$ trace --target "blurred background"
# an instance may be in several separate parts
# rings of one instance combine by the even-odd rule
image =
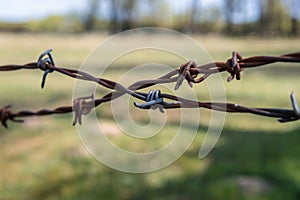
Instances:
[[[9,124],[9,129],[0,128],[0,199],[240,199],[300,199],[300,134],[299,122],[281,124],[274,119],[242,114],[228,114],[221,137],[212,152],[205,159],[199,159],[198,153],[210,121],[210,111],[203,111],[197,136],[185,153],[173,164],[156,172],[141,174],[130,174],[117,171],[104,166],[90,155],[83,146],[72,124],[72,115],[27,118],[24,124]],[[300,1],[296,0],[152,0],[57,0],[47,1],[29,0],[25,1],[12,0],[1,2],[0,13],[0,65],[33,63],[44,49],[53,48],[56,65],[63,67],[78,68],[91,51],[100,43],[114,34],[137,27],[160,27],[173,29],[187,34],[202,45],[214,61],[226,61],[235,49],[245,57],[255,55],[279,55],[299,51],[300,37]],[[253,107],[270,107],[291,108],[289,94],[293,91],[300,96],[299,64],[278,63],[265,67],[246,70],[241,81],[226,82],[227,74],[222,75],[227,96],[227,101]],[[40,90],[42,71],[28,71],[0,72],[0,106],[13,105],[12,111],[27,109],[35,110],[72,104],[73,80],[56,73],[50,74],[44,90]],[[166,124],[166,130],[157,137],[151,138],[149,146],[124,134],[114,126],[110,106],[99,106],[97,112],[100,121],[104,122],[109,139],[115,144],[130,150],[145,151],[157,148],[171,140],[176,130],[175,122]],[[113,63],[119,70],[108,71],[104,77],[117,80],[123,72],[140,63],[161,62],[175,68],[182,64],[182,60],[171,59],[164,55],[149,52],[132,59],[119,60]],[[205,85],[194,85],[200,101],[210,100]],[[138,123],[147,123],[148,112],[135,111],[132,116]],[[109,91],[101,88],[97,91],[97,98]],[[141,36],[136,40],[148,40],[151,34]],[[191,59],[196,60],[191,52]],[[189,133],[188,125],[185,132]]]
[[[169,0],[103,0],[68,0],[61,2],[57,0],[41,3],[35,0],[29,0],[25,5],[21,4],[16,0],[4,2],[1,8],[0,18],[1,22],[0,26],[0,30],[4,31],[25,32],[60,32],[77,33],[93,31],[98,31],[110,33],[114,33],[138,27],[143,27],[156,26],[168,28],[188,33],[199,33],[204,34],[213,33],[233,35],[295,36],[299,34],[299,15],[300,2],[296,0],[196,0],[181,1],[177,0],[173,1]]]

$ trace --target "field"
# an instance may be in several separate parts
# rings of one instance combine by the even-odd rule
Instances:
[[[197,156],[210,121],[210,111],[201,111],[201,118],[195,139],[184,154],[169,166],[151,173],[134,174],[121,172],[105,166],[88,153],[72,124],[72,114],[27,118],[24,124],[15,124],[8,122],[9,129],[0,126],[0,199],[169,199],[276,199],[300,199],[300,133],[299,121],[282,124],[273,119],[245,114],[227,114],[223,132],[216,145],[210,154],[202,159]],[[72,35],[40,34],[16,34],[0,33],[0,64],[23,64],[35,61],[42,51],[49,48],[53,49],[57,66],[78,68],[91,51],[101,42],[110,36],[102,34],[76,34]],[[300,102],[299,76],[300,70],[299,64],[291,64],[279,63],[256,69],[245,70],[241,81],[226,82],[227,74],[222,74],[227,101],[253,107],[291,108],[289,95],[293,90],[297,95]],[[0,72],[0,105],[13,104],[12,111],[27,109],[35,110],[72,104],[73,88],[75,81],[57,73],[49,74],[45,89],[40,89],[42,72],[38,70],[31,71]],[[234,49],[246,57],[254,55],[278,55],[299,51],[300,39],[278,38],[269,39],[263,38],[230,38],[218,36],[200,36],[196,35],[191,37],[201,44],[214,61],[226,61]],[[114,123],[111,116],[110,103],[97,108],[98,119],[108,126],[108,138],[116,145],[132,151],[145,152],[161,147],[172,139],[177,130],[175,112],[168,115],[173,123],[166,123],[162,133],[148,140],[138,140],[111,128]],[[151,51],[146,54],[137,52],[133,57],[121,58],[113,62],[114,68],[102,75],[106,78],[117,80],[134,65],[150,62],[162,62],[176,69],[183,61]],[[146,125],[149,121],[148,112],[132,108],[132,118],[138,123]],[[207,89],[203,84],[194,86],[193,90],[201,101],[210,101]],[[124,84],[128,85],[135,79],[145,79],[147,75],[154,79],[162,73],[156,70],[143,75],[124,80]],[[114,50],[127,45],[133,40],[148,40],[149,36],[139,36],[108,50],[106,57],[112,55]],[[107,89],[97,88],[97,97],[107,93]],[[195,51],[190,53],[190,59],[197,59]],[[189,135],[189,126],[183,129]],[[189,53],[189,47],[185,45],[185,51]]]

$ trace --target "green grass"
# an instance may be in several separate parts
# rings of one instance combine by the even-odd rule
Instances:
[[[0,199],[203,199],[300,199],[300,168],[299,153],[300,129],[299,122],[280,124],[274,119],[244,114],[228,114],[221,137],[212,152],[203,159],[199,159],[198,154],[210,120],[210,111],[201,111],[201,119],[196,138],[186,152],[174,164],[155,172],[140,174],[132,174],[120,172],[103,165],[89,154],[83,146],[72,123],[72,114],[37,118],[27,118],[25,124],[14,124],[9,122],[9,129],[0,128]],[[300,69],[298,64],[276,64],[264,68],[245,70],[241,81],[224,82],[229,74],[222,74],[226,91],[227,101],[254,107],[280,107],[291,108],[289,94],[293,91],[300,96],[299,83],[299,76]],[[20,64],[34,61],[43,49],[53,48],[57,65],[77,68],[95,46],[109,36],[97,34],[73,35],[15,34],[0,33],[0,64]],[[15,72],[1,72],[0,107],[12,102],[13,110],[51,108],[72,103],[72,93],[74,80],[55,73],[49,74],[45,90],[40,89],[42,71],[19,71]],[[264,54],[283,54],[299,50],[299,39],[274,39],[266,40],[254,38],[226,38],[214,36],[192,36],[200,42],[214,60],[222,61],[229,58],[232,50],[237,50],[245,56]],[[108,135],[109,139],[116,145],[132,151],[147,152],[160,148],[172,139],[177,130],[178,118],[175,111],[168,111],[168,121],[161,133],[147,140],[131,138],[121,133]],[[149,51],[135,54],[135,59],[121,58],[113,63],[115,67],[105,73],[104,77],[119,80],[130,67],[146,62],[161,62],[176,67],[183,63],[181,59]],[[100,123],[113,124],[110,103],[96,108]],[[141,125],[149,123],[148,112],[135,109],[131,106],[132,119]],[[200,100],[208,101],[208,91],[203,83],[193,88]],[[145,71],[142,78],[157,77],[162,71]],[[131,79],[123,79],[124,83],[129,84],[136,78],[141,79],[136,73]],[[108,92],[108,90],[98,88],[97,98]],[[183,129],[189,134],[189,125]],[[181,91],[184,96],[189,94],[185,91]],[[108,54],[112,53],[114,49],[109,49]],[[141,36],[138,40],[148,39]],[[196,59],[193,53],[190,59]],[[82,118],[84,123],[87,118]],[[175,85],[170,83],[171,88]],[[185,51],[189,51],[187,46]]]

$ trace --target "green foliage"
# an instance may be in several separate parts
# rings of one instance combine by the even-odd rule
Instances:
[[[281,36],[295,36],[299,35],[299,18],[294,15],[299,9],[300,4],[293,0],[288,1],[278,0],[259,0],[255,1],[245,0],[223,0],[219,5],[202,6],[201,2],[196,0],[186,2],[182,9],[176,8],[184,4],[177,1],[157,0],[151,1],[147,0],[135,1],[137,0],[109,1],[104,4],[102,0],[87,1],[87,9],[86,13],[70,13],[63,16],[51,16],[45,19],[19,23],[0,23],[0,30],[14,32],[84,32],[99,31],[115,33],[138,27],[161,27],[173,29],[184,32],[203,33],[203,34],[210,33],[226,34],[231,36],[256,35],[268,37]],[[252,16],[255,12],[257,17]],[[105,12],[101,11],[106,8]]]
[[[20,23],[6,23],[4,22],[0,23],[0,30],[6,31],[19,32],[78,32],[83,30],[83,25],[82,23],[77,16],[71,15],[67,15],[69,16],[51,16],[47,18],[40,20],[36,20]]]

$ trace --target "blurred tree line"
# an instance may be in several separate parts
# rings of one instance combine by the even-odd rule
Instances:
[[[266,35],[289,35],[294,36],[299,34],[300,4],[300,0],[222,0],[220,5],[203,6],[205,0],[191,0],[184,3],[179,3],[175,1],[167,0],[89,0],[90,7],[87,13],[84,23],[85,30],[105,29],[112,33],[114,33],[138,27],[149,26],[156,26],[170,28],[184,32],[203,33],[218,32],[233,35],[245,35],[249,34]],[[184,8],[176,9],[176,4]],[[105,11],[108,15],[100,14]]]
[[[209,4],[207,0],[191,0],[187,1],[171,0],[87,0],[87,8],[85,13],[71,13],[65,16],[53,16],[43,20],[26,22],[26,23],[13,24],[1,23],[0,29],[4,30],[23,31],[61,31],[74,32],[97,31],[108,31],[111,33],[115,33],[130,29],[137,27],[145,27],[149,26],[171,28],[182,32],[197,33],[221,33],[231,35],[266,35],[295,36],[300,35],[299,27],[300,15],[300,0],[219,0],[220,3],[215,5]]]

